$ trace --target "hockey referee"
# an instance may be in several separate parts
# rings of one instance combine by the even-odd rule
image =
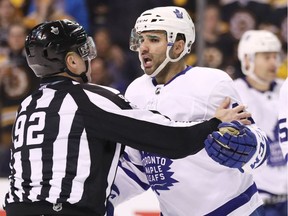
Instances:
[[[13,144],[11,148],[11,164],[10,187],[5,199],[4,207],[8,216],[51,216],[55,215],[70,216],[103,216],[106,212],[107,200],[114,178],[119,158],[125,145],[145,151],[154,152],[172,158],[177,158],[196,153],[202,149],[207,135],[216,130],[218,125],[221,121],[230,121],[225,114],[233,114],[233,110],[222,109],[210,120],[200,124],[192,123],[181,123],[173,122],[160,114],[132,108],[129,102],[122,97],[115,89],[86,83],[90,81],[90,61],[96,57],[96,49],[92,38],[88,37],[82,26],[75,22],[67,20],[58,20],[43,23],[33,28],[27,37],[25,47],[28,63],[38,77],[42,78],[40,88],[24,100],[19,107],[12,133]]]

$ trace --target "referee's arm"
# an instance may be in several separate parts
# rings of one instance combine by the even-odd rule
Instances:
[[[173,122],[162,115],[153,113],[152,111],[144,110],[138,110],[126,109],[129,103],[122,98],[120,103],[127,103],[126,107],[120,104],[115,99],[115,94],[110,97],[109,94],[104,97],[95,93],[96,98],[88,98],[86,94],[81,97],[82,103],[86,104],[83,111],[83,117],[86,122],[86,126],[90,127],[89,130],[94,131],[93,136],[96,138],[106,139],[130,146],[137,149],[149,152],[157,153],[170,158],[179,158],[187,156],[191,154],[195,154],[204,148],[204,141],[210,133],[216,130],[220,120],[215,118],[198,124]],[[102,100],[103,97],[108,105],[100,107],[96,102]],[[114,103],[118,103],[116,108]],[[113,103],[112,107],[109,103]]]

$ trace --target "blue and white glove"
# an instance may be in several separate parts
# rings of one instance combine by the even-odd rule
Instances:
[[[219,131],[213,132],[208,137],[205,141],[205,148],[209,156],[215,161],[225,166],[232,168],[238,168],[242,172],[244,172],[242,168],[246,163],[250,161],[255,154],[257,149],[257,139],[253,132],[246,126],[237,121],[233,121],[230,123],[224,122],[218,125]]]

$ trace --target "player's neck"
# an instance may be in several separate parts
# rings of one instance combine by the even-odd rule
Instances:
[[[155,78],[158,84],[165,84],[167,83],[179,73],[183,71],[186,67],[186,65],[179,62],[173,63],[168,63],[163,69]]]
[[[255,89],[259,91],[264,92],[270,90],[270,86],[271,84],[267,82],[268,83],[260,83],[248,76],[247,75],[246,79],[249,84]]]

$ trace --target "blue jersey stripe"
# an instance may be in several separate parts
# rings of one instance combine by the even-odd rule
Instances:
[[[206,215],[207,216],[212,216],[227,215],[243,205],[249,202],[252,196],[257,192],[257,188],[254,182],[249,188],[238,196],[229,201],[220,207]]]
[[[137,165],[133,163],[130,159],[128,154],[126,153],[128,152],[124,152],[123,155],[124,159],[129,162],[133,164],[133,166],[135,166],[140,172],[144,173],[145,171],[144,167],[142,166],[144,165]]]
[[[144,189],[144,190],[148,190],[150,186],[148,186],[150,185],[143,182],[138,178],[136,174],[129,170],[125,168],[120,164],[122,163],[119,163],[119,165],[123,170],[126,174],[127,175],[136,182],[138,182],[136,183]]]

